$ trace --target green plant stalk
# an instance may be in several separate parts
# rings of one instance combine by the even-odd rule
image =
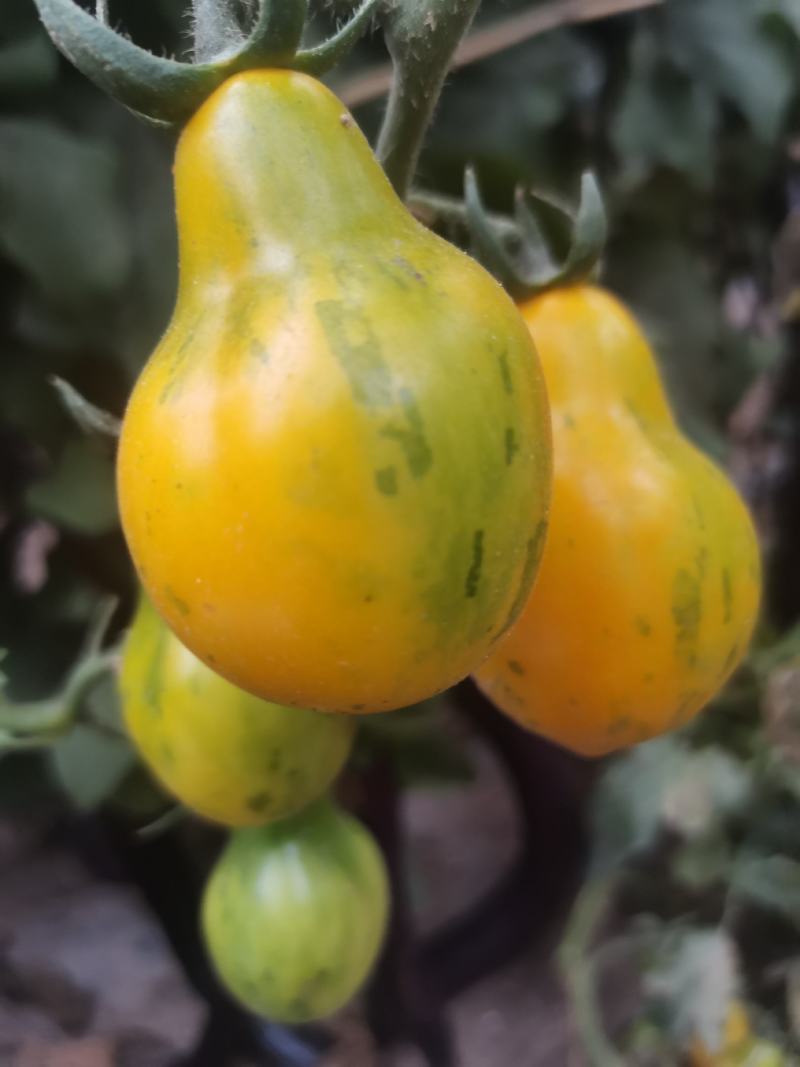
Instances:
[[[195,62],[202,63],[221,58],[242,45],[245,36],[241,33],[234,11],[232,0],[192,0],[193,36],[193,48]]]
[[[599,923],[607,907],[614,888],[613,878],[601,878],[588,881],[581,890],[574,904],[565,935],[558,950],[558,962],[572,1007],[577,1030],[591,1067],[625,1067],[625,1062],[608,1039],[596,997],[596,987],[592,953],[592,943]]]
[[[85,656],[72,671],[60,693],[44,700],[18,704],[0,700],[0,750],[5,747],[33,747],[50,744],[66,733],[72,727],[79,717],[85,697],[98,682],[108,674],[116,672],[119,656],[119,649],[110,649]]]
[[[471,24],[480,0],[385,0],[384,26],[387,44],[394,65],[394,75],[388,103],[376,149],[377,156],[398,194],[404,199],[415,174],[424,138],[437,104],[449,65],[458,45]]]

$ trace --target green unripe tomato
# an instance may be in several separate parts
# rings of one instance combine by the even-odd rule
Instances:
[[[359,822],[324,799],[302,813],[272,825],[235,832],[210,877],[203,900],[202,919],[205,941],[222,983],[249,1009],[278,1022],[297,1023],[325,1017],[339,1009],[358,991],[377,958],[384,935],[388,910],[388,881],[382,857],[371,835]]]

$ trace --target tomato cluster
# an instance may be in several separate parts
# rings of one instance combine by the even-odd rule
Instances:
[[[136,385],[124,419],[117,480],[124,529],[145,593],[126,646],[122,685],[128,731],[159,780],[189,808],[236,829],[207,886],[203,918],[207,944],[221,977],[245,1005],[278,1019],[301,1021],[332,1012],[357,990],[379,951],[389,905],[383,861],[366,831],[325,797],[350,752],[356,715],[396,708],[427,698],[471,673],[499,708],[525,725],[580,753],[596,756],[683,724],[720,688],[745,652],[758,605],[759,569],[755,536],[745,508],[726,478],[682,436],[670,412],[649,347],[628,313],[608,293],[582,282],[544,293],[518,307],[477,263],[421,226],[396,196],[351,117],[321,83],[291,71],[259,70],[233,76],[195,113],[180,138],[175,169],[180,245],[180,290],[172,323]]]

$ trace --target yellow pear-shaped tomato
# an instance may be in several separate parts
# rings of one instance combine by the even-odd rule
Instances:
[[[212,873],[204,895],[202,914],[204,937],[216,970],[228,989],[251,1010],[277,1021],[297,1023],[325,1017],[343,1006],[359,989],[375,961],[383,941],[389,906],[388,878],[382,857],[370,833],[356,820],[324,799],[300,814],[269,826],[235,832]]]
[[[372,711],[407,705],[446,687],[474,669],[523,604],[537,561],[535,531],[543,524],[549,499],[551,454],[545,387],[529,334],[513,303],[478,264],[422,227],[397,198],[349,114],[325,86],[298,72],[267,70],[236,75],[211,96],[181,134],[175,165],[181,284],[173,320],[132,394],[122,430],[117,479],[124,530],[142,581],[157,607],[184,643],[228,679],[269,700],[327,710]]]
[[[269,703],[234,686],[197,659],[166,626],[144,595],[124,647],[121,675],[123,711],[128,731],[146,763],[165,787],[183,803],[208,818],[230,826],[262,824],[297,811],[322,795],[339,773],[353,744],[354,720],[350,717],[328,715]]]
[[[551,516],[538,581],[515,628],[496,647],[475,675],[478,683],[498,706],[521,723],[579,753],[596,755],[646,739],[683,724],[714,695],[744,656],[759,603],[760,571],[757,541],[746,508],[728,479],[682,435],[672,416],[650,347],[631,316],[611,294],[587,284],[541,294],[522,307],[542,361],[552,409],[555,467]]]

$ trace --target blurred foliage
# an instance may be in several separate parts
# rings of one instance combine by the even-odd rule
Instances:
[[[595,169],[607,198],[612,237],[605,259],[604,279],[632,305],[652,337],[682,423],[701,445],[722,460],[730,454],[729,422],[754,382],[777,365],[784,341],[773,308],[772,254],[778,232],[796,196],[800,91],[800,0],[667,0],[663,5],[616,18],[555,29],[465,68],[451,76],[422,160],[419,186],[460,195],[465,164],[474,162],[489,206],[507,212],[517,183],[574,198],[582,169]],[[167,321],[175,292],[176,252],[170,181],[172,137],[144,125],[92,88],[58,56],[38,25],[31,0],[3,0],[0,22],[0,638],[11,697],[32,701],[53,692],[74,662],[97,602],[111,592],[121,600],[112,641],[130,613],[135,584],[115,517],[112,440],[85,432],[99,423],[79,397],[119,417],[134,378]],[[714,1049],[733,997],[747,997],[753,1030],[796,1051],[800,1033],[800,634],[775,635],[766,627],[757,651],[713,709],[686,733],[641,747],[609,766],[595,798],[594,871],[579,902],[563,956],[594,1062],[611,1062],[612,1046],[597,1047],[592,988],[610,949],[621,950],[641,977],[641,1021],[630,1033],[615,1035],[627,1063],[671,1063],[696,1035]],[[0,806],[40,797],[54,783],[84,810],[113,798],[149,818],[162,804],[116,731],[113,686],[92,691],[94,729],[84,725],[57,745],[47,762],[31,754],[0,757]],[[366,730],[359,752],[389,751],[403,782],[465,780],[470,771],[458,745],[443,740],[432,708],[402,720],[390,717]],[[112,16],[144,47],[181,55],[186,24],[181,0],[116,0]],[[386,57],[378,37],[363,42],[332,81],[339,90]],[[534,7],[530,0],[485,0],[476,30]],[[613,905],[612,933],[595,945],[589,901],[592,920]],[[357,109],[365,130],[374,134],[383,104],[379,100]],[[800,415],[790,413],[790,431],[797,435]]]
[[[574,998],[580,1027],[589,1049],[597,1045],[599,987],[610,954],[625,960],[636,977],[640,1000],[635,1027],[614,1036],[625,1064],[673,1063],[678,1050],[687,1050],[698,1040],[714,1054],[721,1046],[731,1004],[746,1005],[749,1036],[739,1058],[695,1062],[750,1064],[754,1046],[769,1041],[775,1064],[800,1064],[800,1030],[797,1006],[800,953],[800,678],[800,626],[779,643],[754,654],[726,693],[695,723],[677,735],[647,743],[614,761],[600,780],[593,807],[593,860],[589,878],[580,894],[562,950],[562,961]],[[660,1034],[661,1058],[653,1058],[653,1034]]]

